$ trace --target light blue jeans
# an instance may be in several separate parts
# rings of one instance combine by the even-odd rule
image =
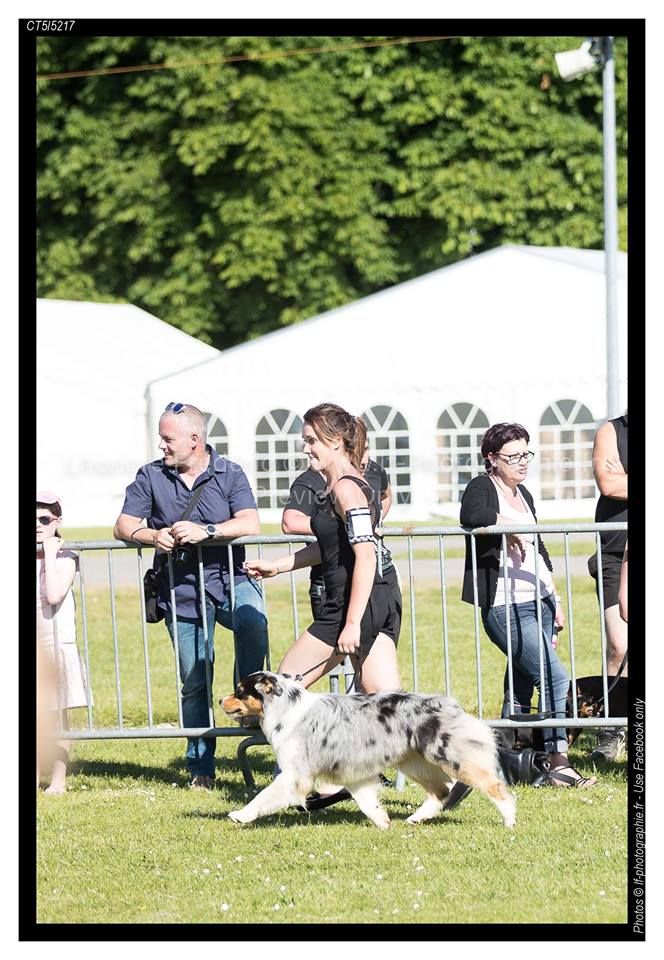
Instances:
[[[551,596],[541,601],[544,695],[545,704],[542,708],[540,664],[540,650],[536,601],[482,609],[482,621],[489,639],[507,656],[507,608],[510,612],[510,619],[513,677],[514,713],[529,713],[532,696],[535,688],[539,691],[538,710],[552,711],[555,717],[564,718],[566,714],[566,704],[569,685],[569,676],[552,645],[553,627],[555,615],[555,602]],[[546,752],[567,752],[567,736],[564,728],[543,728],[542,732]],[[501,717],[506,719],[511,713],[509,697],[509,672],[506,668],[504,683],[504,700]]]
[[[234,625],[235,651],[235,678],[241,678],[252,672],[262,669],[267,649],[267,621],[264,613],[261,588],[256,582],[248,579],[235,584],[235,606],[232,623],[229,597],[222,605],[206,594],[207,644],[207,656],[203,625],[200,619],[177,617],[177,626],[180,677],[182,684],[182,715],[184,727],[206,728],[214,725],[212,710],[212,685],[214,669],[214,630],[216,622],[230,630]],[[214,776],[215,737],[193,737],[187,739],[186,764],[191,776],[201,775]],[[173,618],[167,613],[166,624],[174,645]],[[206,661],[209,669],[209,691],[206,679]]]

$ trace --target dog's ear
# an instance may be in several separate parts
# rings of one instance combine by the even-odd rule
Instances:
[[[275,680],[270,677],[267,677],[256,684],[256,689],[261,692],[265,696],[270,695],[281,696],[283,692],[283,688]]]

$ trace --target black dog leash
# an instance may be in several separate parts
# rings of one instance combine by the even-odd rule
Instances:
[[[329,662],[335,655],[342,655],[335,647],[329,656],[302,673],[295,675],[294,679],[299,682],[306,676],[322,665]],[[362,661],[361,657],[358,653],[358,667],[354,674],[352,683],[346,693],[352,693],[353,687],[357,693],[361,681]]]
[[[611,684],[607,690],[607,694],[609,695],[618,682],[627,662],[628,652],[626,651],[618,671],[613,680]],[[598,701],[597,700],[598,705],[603,704],[604,700],[604,694]]]
[[[321,661],[302,673],[295,675],[293,679],[298,682],[302,681],[304,677],[315,670],[323,664],[328,662],[334,655],[334,650],[333,653],[328,657]]]

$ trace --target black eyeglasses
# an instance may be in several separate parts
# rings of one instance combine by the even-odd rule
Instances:
[[[170,412],[175,414],[179,414],[185,411],[186,403],[176,402],[170,402],[166,407],[164,412]]]
[[[47,526],[57,520],[57,517],[52,517],[45,515],[36,516],[37,522],[43,526]]]
[[[519,454],[505,455],[499,453],[493,454],[509,465],[517,465],[522,461],[531,462],[535,455],[533,451],[527,451]]]

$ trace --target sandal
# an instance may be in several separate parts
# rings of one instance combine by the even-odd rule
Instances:
[[[554,787],[562,787],[587,788],[597,785],[597,780],[595,777],[587,778],[581,776],[570,764],[551,769],[548,774],[549,779]],[[571,776],[562,772],[564,770],[570,770],[577,776]]]

